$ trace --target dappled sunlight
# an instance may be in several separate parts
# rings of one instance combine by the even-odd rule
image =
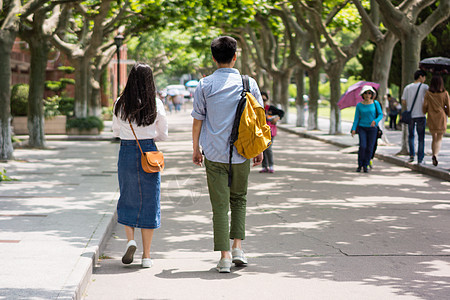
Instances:
[[[378,217],[374,217],[363,219],[358,219],[354,221],[356,222],[375,223],[378,222],[390,222],[395,221],[401,219],[397,216],[376,216]]]
[[[430,269],[424,272],[416,272],[416,273],[430,276],[443,277],[450,277],[450,262],[439,260],[434,260],[432,261],[419,263],[423,265],[427,267],[425,268]],[[450,282],[446,282],[447,285]]]
[[[175,217],[177,218],[172,218],[172,220],[180,222],[190,222],[206,224],[211,224],[211,218],[201,215],[184,215],[186,216]]]
[[[258,229],[265,228],[285,228],[306,229],[323,229],[331,223],[330,221],[319,221],[315,222],[305,222],[291,223],[277,224],[261,226],[255,226],[254,228]]]
[[[180,236],[169,236],[162,239],[170,243],[176,243],[188,241],[198,241],[203,239],[207,239],[211,237],[211,233],[207,234],[188,234],[186,233]]]
[[[310,261],[302,263],[299,265],[305,265],[318,266],[323,265],[327,263],[326,261]]]
[[[450,204],[435,204],[437,205],[433,205],[432,208],[435,209],[450,210]]]
[[[443,252],[448,253],[450,253],[450,245],[433,245],[434,248],[438,249]]]

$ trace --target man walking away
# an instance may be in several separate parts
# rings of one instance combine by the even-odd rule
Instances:
[[[243,83],[242,78],[238,70],[233,68],[237,57],[236,51],[237,43],[233,37],[222,36],[213,40],[211,44],[211,50],[214,61],[217,65],[217,70],[211,75],[200,80],[194,94],[193,110],[191,114],[194,119],[192,132],[193,142],[193,163],[202,167],[203,160],[202,151],[205,157],[205,162],[208,187],[213,214],[214,251],[221,251],[221,258],[217,266],[217,270],[222,273],[230,273],[231,264],[240,265],[247,265],[247,260],[242,249],[241,243],[245,236],[246,199],[250,161],[239,154],[233,146],[231,187],[228,186],[229,163],[229,141],[237,108],[243,89]],[[250,77],[249,84],[251,93],[262,106],[263,102],[256,81]],[[261,164],[264,155],[261,153],[253,159],[253,166]],[[228,212],[231,208],[231,229],[229,225]],[[229,239],[233,239],[232,252],[230,254],[230,243]]]
[[[409,162],[413,162],[415,157],[414,138],[414,129],[416,129],[418,137],[418,148],[417,155],[419,164],[423,163],[424,155],[425,134],[426,118],[422,108],[425,94],[428,89],[428,85],[424,83],[426,79],[426,73],[421,70],[417,70],[414,75],[414,82],[406,86],[403,91],[402,98],[402,103],[403,107],[406,107],[406,110],[410,111],[415,98],[417,99],[411,112],[412,121],[408,124],[409,140],[409,156],[410,154]]]

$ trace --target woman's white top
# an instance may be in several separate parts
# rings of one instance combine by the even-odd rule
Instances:
[[[157,116],[154,123],[148,126],[137,126],[137,124],[132,121],[132,125],[137,137],[139,140],[146,139],[154,139],[154,141],[162,141],[167,139],[168,135],[168,126],[166,114],[165,110],[164,105],[160,99],[156,99]],[[114,136],[119,137],[124,140],[136,140],[131,129],[128,121],[125,121],[117,117],[113,113],[113,121],[112,128]]]

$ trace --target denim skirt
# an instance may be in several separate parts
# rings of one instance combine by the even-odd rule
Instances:
[[[138,228],[155,229],[160,227],[160,173],[147,173],[142,169],[141,162],[141,153],[135,140],[121,140],[118,163],[118,176],[120,192],[120,196],[117,207],[118,221],[121,224]],[[157,149],[153,139],[148,139],[144,140],[138,140],[144,152],[153,151]]]

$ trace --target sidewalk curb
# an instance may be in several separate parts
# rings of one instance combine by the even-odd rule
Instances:
[[[104,250],[111,235],[114,227],[117,221],[117,213],[115,209],[117,201],[115,198],[110,205],[114,208],[114,212],[105,212],[96,229],[93,233],[91,239],[83,252],[80,256],[78,263],[74,267],[69,277],[57,298],[58,299],[70,299],[81,300],[86,289],[100,255]]]
[[[439,168],[423,165],[413,164],[395,156],[376,153],[375,155],[378,159],[407,168],[411,169],[411,170],[431,176],[448,181],[450,181],[450,172],[444,170]],[[295,134],[301,137],[306,138],[317,140],[337,146],[342,148],[353,147],[350,145],[323,138],[319,136],[312,134],[304,132],[300,132],[294,129],[289,128],[279,124],[278,128],[284,131]]]

